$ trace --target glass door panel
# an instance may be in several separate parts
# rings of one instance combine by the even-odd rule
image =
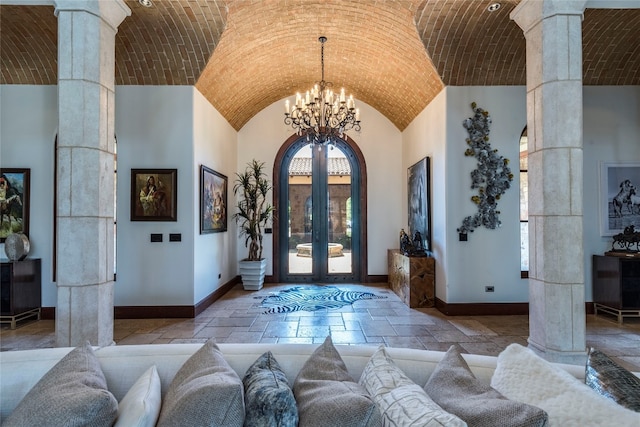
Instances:
[[[288,274],[313,274],[313,245],[312,241],[313,221],[313,207],[312,186],[313,182],[312,167],[312,160],[309,156],[310,150],[309,146],[304,146],[295,153],[289,165],[288,177],[288,213]]]
[[[351,221],[353,217],[351,210],[351,168],[349,162],[341,148],[337,147],[329,151],[326,170],[328,187],[328,221],[327,228],[328,232],[327,253],[328,274],[352,274],[351,239]]]

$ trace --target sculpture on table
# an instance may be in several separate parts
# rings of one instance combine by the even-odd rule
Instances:
[[[418,231],[415,232],[413,239],[406,233],[404,229],[401,229],[400,234],[400,251],[406,256],[411,256],[415,257],[422,256],[428,256],[427,252],[424,248],[423,238],[420,232]]]

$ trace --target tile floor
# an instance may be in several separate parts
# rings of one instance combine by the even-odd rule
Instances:
[[[117,344],[143,344],[189,342],[203,342],[214,336],[218,342],[321,343],[329,333],[336,344],[374,344],[383,343],[389,346],[439,350],[446,350],[452,345],[458,345],[463,352],[491,355],[496,355],[512,342],[527,345],[528,329],[528,316],[446,316],[435,309],[410,309],[384,284],[362,285],[337,285],[342,289],[368,291],[387,298],[371,300],[361,300],[340,309],[332,309],[309,312],[304,311],[285,314],[265,314],[260,304],[263,298],[271,293],[292,285],[271,284],[258,291],[244,291],[239,284],[194,319],[147,319],[137,320],[117,319],[114,323],[114,339]],[[640,319],[626,319],[623,325],[619,325],[613,317],[587,315],[587,344],[603,351],[627,369],[640,371]],[[4,324],[0,332],[0,350],[5,351],[33,348],[53,347],[55,343],[54,321],[44,320],[25,324],[12,331]]]

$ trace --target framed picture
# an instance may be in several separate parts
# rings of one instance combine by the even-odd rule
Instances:
[[[30,169],[6,168],[0,170],[0,243],[5,242],[6,237],[10,234],[15,233],[22,233],[29,236],[29,212],[30,190]]]
[[[623,231],[627,226],[634,225],[636,231],[640,231],[640,187],[640,163],[610,163],[602,162],[600,170],[600,220],[601,236],[612,236]]]
[[[228,180],[226,176],[215,171],[201,164],[200,197],[200,233],[203,234],[227,231],[227,190]]]
[[[430,174],[430,157],[426,157],[408,168],[408,225],[412,240],[415,236],[416,232],[420,232],[423,240],[423,246],[425,250],[430,251],[431,247],[430,222],[430,203],[429,192],[430,184],[429,180]]]
[[[131,221],[177,221],[177,169],[131,169]]]

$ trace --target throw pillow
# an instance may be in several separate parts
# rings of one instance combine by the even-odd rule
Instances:
[[[343,427],[374,426],[381,426],[381,419],[379,410],[363,388],[355,382],[349,373],[344,362],[328,336],[322,345],[317,348],[307,360],[299,372],[294,382],[293,391],[298,407],[300,427],[314,427],[339,426]]]
[[[118,403],[114,396],[108,391],[106,381],[99,362],[89,342],[82,346],[77,347],[65,356],[44,375],[25,396],[3,424],[3,427],[37,425],[66,426],[111,426],[117,417]]]
[[[591,348],[588,355],[585,374],[585,383],[597,392],[602,395],[629,409],[640,412],[640,379],[636,376],[616,363],[605,354],[598,350]]]
[[[162,427],[218,426],[231,427],[235,426],[242,427],[244,420],[244,402],[242,381],[224,358],[216,343],[212,339],[207,342],[182,365],[171,382],[164,398],[157,426]]]
[[[381,411],[384,426],[466,426],[466,422],[447,412],[434,402],[421,387],[413,382],[395,363],[382,344],[368,361],[363,371],[359,382],[373,398]]]
[[[118,417],[114,427],[151,427],[155,426],[160,412],[161,404],[161,383],[155,364],[139,377],[119,403],[118,408]]]
[[[295,399],[284,372],[271,352],[269,351],[258,358],[248,369],[243,379],[245,395],[245,427],[260,427],[265,426],[296,427],[298,423],[298,413]]]
[[[484,426],[488,427],[499,426],[507,427],[512,426],[544,426],[548,420],[548,416],[542,409],[508,399],[487,384],[483,383],[476,378],[456,346],[451,346],[430,376],[424,388],[428,395],[445,410],[463,419],[470,426]]]
[[[508,398],[540,407],[548,413],[550,426],[602,426],[609,425],[613,422],[619,426],[640,426],[640,414],[631,411],[596,393],[581,381],[563,369],[548,362],[537,355],[533,351],[518,344],[510,344],[498,357],[496,369],[492,378],[491,385]]]

